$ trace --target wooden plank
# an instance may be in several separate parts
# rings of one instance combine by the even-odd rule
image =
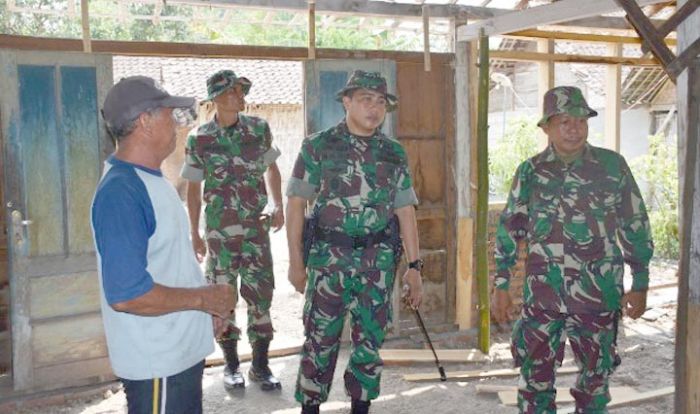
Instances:
[[[490,60],[497,60],[520,61],[546,61],[576,63],[601,64],[619,64],[633,66],[659,66],[659,62],[655,59],[650,59],[623,57],[601,56],[580,55],[570,54],[550,54],[531,52],[492,50],[490,53]]]
[[[633,403],[638,403],[647,401],[674,394],[674,387],[670,386],[656,390],[645,392],[633,392],[625,391],[618,395],[612,392],[615,387],[611,387],[612,401],[607,406],[607,408],[612,408],[622,406]],[[557,414],[571,414],[575,413],[575,406],[565,407],[557,410]],[[619,387],[623,389],[628,387]],[[693,411],[689,411],[686,413],[690,413]],[[557,402],[559,401],[557,397]]]
[[[100,311],[100,293],[98,277],[96,271],[64,275],[59,275],[48,277],[30,279],[30,299],[31,319],[37,319],[73,315]]]
[[[474,324],[474,315],[475,307],[472,300],[473,274],[473,253],[474,249],[473,240],[473,228],[474,224],[473,219],[466,217],[462,217],[458,219],[458,228],[457,232],[458,236],[457,266],[456,285],[456,321],[462,331],[464,329],[472,328]]]
[[[308,48],[304,47],[291,48],[287,47],[230,45],[186,43],[151,42],[113,41],[92,40],[93,53],[104,53],[118,55],[142,56],[183,57],[215,57],[228,58],[235,56],[240,59],[262,59],[303,60],[308,57]],[[74,39],[57,39],[7,35],[0,35],[0,48],[24,50],[40,50],[62,52],[82,52],[82,44],[80,40]],[[400,52],[373,50],[317,49],[316,59],[389,59],[399,62],[414,62],[422,65],[423,59],[422,53],[416,52]],[[433,63],[451,61],[453,54],[445,53],[433,53],[431,57]]]
[[[427,139],[406,140],[400,139],[401,142],[405,149],[408,156],[409,166],[413,180],[413,184],[421,204],[436,205],[444,205],[445,201],[445,150],[444,152],[445,143],[443,139]],[[399,129],[407,129],[400,122]],[[429,74],[436,73],[436,69]],[[404,118],[399,116],[400,120]]]
[[[36,383],[36,388],[49,389],[66,388],[66,374],[70,372],[71,386],[79,386],[115,380],[116,378],[112,373],[110,362],[108,357],[105,356],[100,358],[82,360],[64,364],[42,367],[35,369]]]
[[[301,345],[297,346],[287,347],[284,348],[270,349],[268,355],[271,358],[283,357],[296,355],[300,354],[301,350]],[[207,358],[205,362],[207,367],[224,365],[225,361],[224,358]],[[252,353],[244,353],[239,355],[239,360],[242,362],[247,362],[252,360]]]
[[[424,72],[422,64],[402,63],[397,63],[397,92],[401,99],[398,114],[398,138],[417,138],[444,139],[445,133],[444,126],[448,119],[446,114],[444,90],[434,86],[448,83],[446,65],[434,62],[431,72]]]
[[[396,365],[417,363],[430,362],[434,362],[434,357],[431,350],[423,349],[380,349],[380,356],[383,360],[385,365]],[[453,362],[457,363],[476,362],[485,362],[491,360],[489,356],[476,349],[464,349],[460,350],[446,349],[438,349],[436,352],[441,363],[443,364]]]
[[[660,38],[665,38],[670,33],[675,30],[678,25],[695,11],[700,5],[700,0],[689,0],[678,9],[677,9],[675,13],[666,20],[661,26],[657,26],[657,32]]]
[[[683,72],[690,63],[700,55],[700,38],[698,38],[670,63],[667,68],[667,72],[672,74],[676,78]]]
[[[102,321],[100,312],[80,316],[48,321],[44,323],[35,323],[33,329],[32,345],[35,368],[50,365],[54,365],[107,356],[107,350]]]
[[[673,53],[663,41],[662,37],[659,36],[656,30],[644,13],[634,0],[615,0],[624,10],[627,14],[628,19],[635,29],[648,45],[653,54],[662,64],[665,70],[675,57]],[[674,83],[677,76],[667,70],[667,73]]]
[[[308,0],[308,30],[309,34],[308,45],[308,59],[315,59],[316,55],[316,33],[315,29],[316,25],[315,18],[315,0]]]
[[[566,40],[578,42],[596,42],[611,43],[634,44],[641,44],[644,42],[637,36],[627,36],[605,35],[586,33],[581,33],[558,31],[549,31],[543,30],[530,29],[506,33],[503,37],[526,38],[562,40]],[[666,44],[674,47],[677,43],[676,39],[665,39]]]
[[[604,135],[604,147],[612,150],[618,152],[620,151],[620,134],[621,92],[622,81],[621,74],[621,65],[610,65],[606,66],[605,110]],[[618,57],[622,56],[623,49],[621,44],[617,43],[612,43],[607,46],[611,56]]]
[[[319,13],[334,15],[368,15],[394,18],[398,16],[420,18],[422,10],[422,5],[418,4],[392,3],[378,1],[356,0],[334,0],[332,1],[320,1],[316,8]],[[294,11],[302,11],[307,9],[307,0],[167,0],[172,4],[188,4],[224,7],[285,10]],[[452,4],[448,5],[430,4],[430,16],[445,18],[457,16],[481,19],[489,18],[508,13],[512,10],[506,9],[490,8],[475,6],[469,6]]]
[[[553,61],[543,61],[538,63],[538,114],[543,114],[543,98],[547,91],[554,87],[555,81],[555,65]],[[537,53],[554,54],[555,50],[554,40],[551,39],[537,40]],[[539,127],[537,133],[539,147],[543,150],[548,146],[548,137]]]
[[[561,0],[554,3],[506,14],[463,27],[458,31],[458,39],[464,41],[477,39],[482,28],[486,37],[535,27],[539,25],[555,24],[561,22],[574,19],[595,16],[616,11],[620,8],[614,0],[588,0],[584,2],[577,0]],[[661,3],[667,0],[638,0],[639,6]]]
[[[633,387],[624,386],[622,387],[610,387],[610,393],[613,401],[618,400],[627,400],[639,394]],[[508,406],[517,406],[517,387],[511,387],[511,390],[499,391],[498,396],[502,404]],[[556,397],[556,404],[575,402],[574,397],[568,392],[557,392]],[[607,407],[611,407],[610,403]]]
[[[454,372],[446,372],[447,380],[450,381],[460,382],[472,379],[485,378],[508,377],[518,376],[520,371],[519,369],[515,369],[505,368],[507,369],[483,370],[455,371]],[[420,374],[407,374],[403,376],[403,379],[410,382],[431,382],[440,381],[440,377],[438,373],[422,373]],[[564,374],[575,373],[579,371],[578,367],[572,366],[559,368],[556,374]]]
[[[422,5],[422,27],[423,31],[424,63],[424,69],[427,73],[431,71],[430,38],[430,27],[429,23],[430,17],[430,11],[428,5]]]
[[[91,38],[89,20],[89,4],[88,0],[81,0],[81,18],[83,49],[84,53],[91,53]]]

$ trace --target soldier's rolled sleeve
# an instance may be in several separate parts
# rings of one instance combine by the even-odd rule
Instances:
[[[312,185],[307,182],[294,177],[291,177],[288,182],[286,193],[287,197],[291,197],[294,196],[303,198],[309,200],[311,200],[315,198],[317,194],[317,187]]]
[[[318,193],[320,185],[320,164],[311,138],[307,138],[303,142],[298,156],[295,162],[290,179],[289,178],[286,194],[289,197],[295,196],[310,200],[314,199]]]
[[[181,176],[189,181],[197,182],[201,182],[204,178],[204,174],[203,170],[199,169],[185,163],[181,171]]]
[[[263,154],[263,165],[268,166],[274,162],[281,156],[281,152],[280,151],[277,147],[273,146],[270,149]]]
[[[529,163],[525,162],[519,166],[515,174],[506,205],[500,217],[496,235],[496,243],[494,255],[496,266],[496,274],[494,283],[496,288],[508,290],[511,277],[511,269],[517,262],[517,242],[526,236],[528,219],[528,203],[529,185],[528,178]]]
[[[415,191],[413,187],[412,188],[397,191],[392,208],[397,209],[409,205],[418,205],[418,200]]]
[[[204,179],[204,163],[197,151],[197,128],[194,128],[188,135],[185,148],[185,158],[183,167],[181,171],[181,176],[189,181],[200,182]]]
[[[630,267],[633,278],[632,291],[643,291],[648,289],[649,281],[649,263],[653,255],[653,241],[651,235],[651,230],[646,208],[640,191],[633,176],[626,163],[622,159],[622,172],[619,191],[621,197],[618,205],[617,214],[618,237],[625,261]]]

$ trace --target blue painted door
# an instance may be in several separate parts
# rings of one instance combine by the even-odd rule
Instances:
[[[304,103],[306,114],[306,135],[325,129],[334,125],[344,118],[344,110],[342,104],[336,101],[336,93],[344,87],[352,71],[357,69],[380,72],[387,80],[389,91],[396,91],[396,65],[394,61],[383,59],[370,60],[349,59],[345,60],[309,60],[304,63],[305,83]],[[383,131],[390,136],[395,136],[396,113],[388,113],[383,126]]]
[[[112,148],[101,124],[98,107],[111,83],[111,56],[4,51],[0,55],[2,70],[0,112],[2,118],[4,191],[9,236],[13,363],[13,380],[16,390],[55,388],[92,382],[110,374],[99,309],[99,287],[89,218],[91,199],[100,174],[102,160]]]

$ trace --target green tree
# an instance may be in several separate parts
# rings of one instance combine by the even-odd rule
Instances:
[[[515,171],[519,164],[537,153],[540,149],[538,135],[537,118],[524,116],[508,121],[504,136],[489,148],[489,189],[492,196],[499,199],[505,199],[509,191]]]
[[[661,135],[649,136],[649,150],[646,154],[637,158],[630,163],[634,176],[647,187],[644,196],[648,210],[655,247],[655,256],[663,258],[677,260],[679,256],[678,195],[678,185],[679,187],[676,136],[668,137]]]

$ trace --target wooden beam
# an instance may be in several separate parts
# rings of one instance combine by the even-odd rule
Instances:
[[[93,53],[102,53],[119,55],[142,56],[181,57],[210,57],[250,59],[291,60],[305,60],[308,55],[308,49],[304,47],[289,48],[285,47],[251,46],[185,43],[150,42],[112,41],[92,40],[92,47]],[[69,39],[41,38],[22,36],[0,35],[0,48],[28,50],[60,51],[65,52],[71,51],[78,52],[82,51],[82,41],[77,39]],[[334,49],[316,49],[316,55],[318,59],[388,59],[400,62],[410,62],[423,63],[423,54],[416,52],[405,52]],[[431,58],[434,63],[441,64],[451,62],[453,58],[452,53],[432,53]]]
[[[316,34],[315,27],[316,29],[315,16],[315,0],[308,0],[308,30],[309,34],[308,45],[308,59],[315,59],[316,55]]]
[[[627,14],[627,18],[641,37],[649,47],[655,57],[661,62],[664,69],[675,84],[677,74],[668,70],[668,65],[676,58],[672,51],[663,43],[663,40],[658,34],[655,27],[651,23],[637,4],[632,0],[615,0],[624,10]]]
[[[434,362],[434,357],[431,350],[421,349],[380,349],[380,355],[385,365],[396,365],[417,363],[430,362]],[[476,362],[481,362],[490,361],[489,356],[476,349],[464,349],[460,350],[448,349],[438,349],[436,352],[441,363],[453,362],[457,363]]]
[[[546,61],[576,63],[603,64],[619,64],[633,66],[658,66],[659,62],[654,59],[645,59],[625,57],[599,56],[564,54],[551,54],[531,52],[493,50],[489,52],[491,60],[524,61]]]
[[[589,42],[619,43],[624,44],[641,44],[644,42],[637,36],[626,36],[604,35],[585,33],[581,33],[554,31],[549,31],[532,29],[518,31],[505,34],[504,37],[528,38],[541,39],[564,40],[572,41]],[[666,39],[666,44],[673,47],[677,44],[676,39]]]
[[[700,6],[700,0],[689,0],[684,4],[657,29],[657,31],[660,37],[665,37],[674,30],[675,30],[679,23],[686,19],[689,16]]]
[[[411,17],[419,20],[422,15],[422,4],[411,4],[382,1],[354,0],[317,0],[317,12],[325,14],[364,15],[382,16],[391,18],[402,17]],[[201,6],[233,7],[238,8],[265,9],[271,8],[277,10],[304,11],[307,7],[306,0],[167,0],[171,4],[185,4]],[[437,18],[452,18],[487,19],[510,13],[513,10],[451,4],[430,4],[429,6],[431,16]]]
[[[429,37],[430,26],[429,22],[430,18],[430,11],[428,6],[423,5],[422,10],[422,22],[424,50],[424,72],[431,72],[430,47],[430,35]]]
[[[543,61],[538,63],[538,114],[543,114],[543,97],[547,91],[554,87],[555,81],[555,66],[554,61],[548,60],[550,61]],[[554,40],[550,39],[545,39],[537,41],[537,52],[549,55],[554,54],[555,48]],[[538,128],[537,134],[539,147],[544,150],[549,143],[548,137],[547,136],[542,129]]]
[[[591,17],[576,19],[548,25],[548,26],[571,27],[578,27],[592,29],[619,30],[631,31],[633,28],[625,18],[619,17],[597,16],[595,17]],[[658,27],[662,25],[666,20],[655,19],[651,19],[652,24]]]
[[[646,392],[626,393],[619,396],[613,396],[611,402],[607,404],[607,408],[612,408],[622,406],[629,404],[638,403],[674,394],[674,387],[672,386]],[[576,412],[576,409],[573,405],[568,407],[564,407],[557,410],[557,414],[572,414]],[[640,410],[638,411],[642,412],[644,411]]]
[[[446,375],[448,381],[454,381],[458,382],[465,381],[472,379],[485,378],[508,377],[518,376],[520,372],[519,368],[514,369],[508,368],[503,369],[487,370],[477,370],[463,371],[447,372]],[[411,382],[431,382],[440,381],[440,375],[437,373],[420,373],[418,374],[407,374],[403,376],[403,380]],[[578,367],[572,366],[557,369],[557,374],[566,374],[579,372]]]
[[[606,66],[606,87],[605,91],[606,95],[605,117],[604,126],[604,147],[620,153],[620,125],[621,103],[621,64]],[[612,43],[607,46],[611,56],[618,57],[622,57],[622,45],[618,43]]]
[[[673,74],[672,80],[673,79],[677,78],[693,60],[697,58],[700,54],[700,38],[698,38],[687,48],[670,63],[667,67],[667,73]]]
[[[600,15],[606,13],[616,11],[620,8],[614,0],[561,0],[550,4],[510,13],[496,17],[460,28],[458,35],[459,40],[472,40],[478,38],[480,29],[484,30],[484,35],[491,36],[531,28],[541,25],[553,24],[574,19]],[[638,0],[639,6],[660,3],[668,0]]]
[[[611,407],[612,402],[621,401],[628,401],[640,395],[638,392],[631,387],[627,386],[621,387],[610,387],[609,390],[612,400],[606,407]],[[498,396],[502,404],[508,406],[513,406],[517,405],[517,396],[518,392],[517,387],[513,386],[508,390],[498,391]],[[567,392],[558,392],[556,395],[555,400],[557,404],[574,402],[574,396]],[[557,410],[557,414],[561,414],[562,410]]]
[[[89,20],[89,9],[88,0],[81,0],[81,18],[83,49],[84,53],[92,53],[91,42],[91,38]]]

